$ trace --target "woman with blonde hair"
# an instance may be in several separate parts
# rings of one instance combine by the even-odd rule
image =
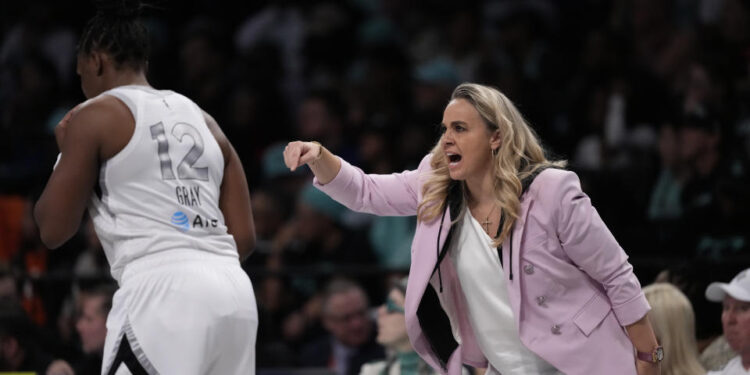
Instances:
[[[407,329],[413,348],[431,366],[442,373],[458,375],[463,364],[486,369],[488,374],[658,374],[661,352],[647,317],[649,307],[625,254],[594,209],[574,173],[560,169],[564,163],[548,161],[536,135],[510,100],[495,88],[469,83],[456,87],[443,113],[442,133],[432,152],[425,157],[416,170],[388,175],[369,175],[334,155],[316,142],[289,142],[284,153],[285,163],[292,170],[306,163],[315,175],[314,185],[352,210],[387,216],[417,216],[405,309]]]
[[[706,371],[699,362],[695,334],[695,319],[692,305],[685,295],[674,285],[667,283],[656,283],[644,287],[643,291],[652,309],[649,318],[658,340],[664,348],[665,356],[662,365],[662,375],[704,375]]]

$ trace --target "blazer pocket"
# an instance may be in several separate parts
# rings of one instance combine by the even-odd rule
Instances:
[[[581,330],[584,335],[588,337],[594,329],[600,325],[603,320],[607,317],[612,308],[608,301],[598,293],[595,293],[593,297],[585,304],[573,318],[573,323]]]

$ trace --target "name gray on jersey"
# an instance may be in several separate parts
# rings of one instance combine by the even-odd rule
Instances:
[[[201,205],[200,194],[200,187],[196,185],[197,186],[184,187],[186,186],[179,186],[175,187],[175,192],[176,198],[178,203],[185,206],[193,207]]]

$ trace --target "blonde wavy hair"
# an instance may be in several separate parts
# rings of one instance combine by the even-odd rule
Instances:
[[[664,358],[661,364],[661,374],[666,375],[702,375],[707,372],[698,361],[698,353],[695,335],[695,319],[692,306],[687,297],[674,285],[667,283],[655,283],[642,288],[645,296],[652,308],[649,314],[649,318],[658,340],[664,349]]]
[[[500,130],[501,144],[493,155],[495,190],[496,203],[505,215],[505,221],[498,237],[494,239],[494,245],[499,246],[509,234],[519,215],[522,186],[521,181],[532,174],[540,168],[550,166],[565,167],[566,161],[553,162],[547,159],[545,152],[537,135],[511,101],[497,89],[473,83],[463,83],[454,90],[451,96],[451,101],[461,99],[468,101],[477,110],[487,127],[488,139],[496,130]],[[444,211],[451,179],[449,173],[448,162],[443,149],[443,138],[441,137],[431,151],[433,156],[431,161],[432,173],[427,178],[423,187],[423,198],[418,207],[418,220],[426,222],[439,218]],[[464,193],[462,211],[466,206],[466,187],[462,186]]]

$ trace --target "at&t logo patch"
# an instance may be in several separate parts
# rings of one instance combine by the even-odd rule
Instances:
[[[190,225],[188,217],[181,211],[177,211],[172,215],[171,219],[171,223],[176,226],[179,230],[184,232],[190,230]]]

